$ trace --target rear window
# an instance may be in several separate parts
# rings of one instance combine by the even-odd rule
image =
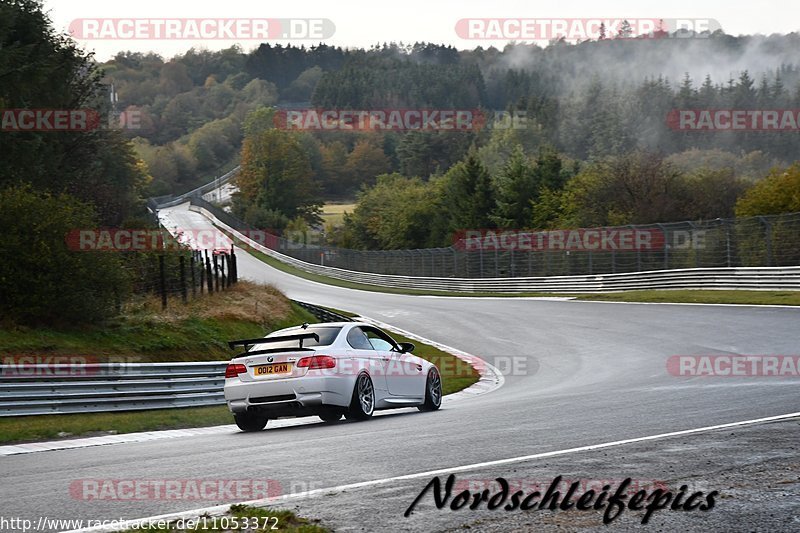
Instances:
[[[292,335],[303,333],[316,333],[319,337],[319,342],[312,338],[302,339],[302,347],[305,348],[319,346],[326,346],[332,344],[335,340],[342,328],[341,326],[315,326],[311,325],[305,329],[299,328],[283,331],[275,336]],[[300,340],[284,341],[254,345],[250,350],[279,349],[292,349],[300,347]]]

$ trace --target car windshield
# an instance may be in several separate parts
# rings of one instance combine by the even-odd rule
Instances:
[[[332,344],[335,340],[342,328],[341,326],[312,326],[303,329],[299,327],[273,334],[269,336],[275,336],[294,335],[302,333],[316,333],[319,337],[319,342],[313,338],[306,338],[302,339],[302,347],[305,348],[319,346],[326,346]],[[259,344],[253,346],[250,351],[269,349],[291,349],[300,347],[300,339]]]

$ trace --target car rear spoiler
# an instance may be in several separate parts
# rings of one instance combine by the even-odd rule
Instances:
[[[305,333],[270,337],[265,337],[253,339],[244,339],[231,341],[227,342],[231,350],[237,346],[245,346],[245,350],[249,346],[268,343],[295,340],[299,340],[299,348],[303,348],[303,339],[312,338],[319,342],[319,334],[312,332]]]

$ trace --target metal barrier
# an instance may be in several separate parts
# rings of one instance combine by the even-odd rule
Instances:
[[[238,174],[242,167],[238,166],[219,178],[216,178],[212,181],[183,194],[176,196],[171,195],[151,198],[148,200],[147,205],[150,211],[154,213],[161,208],[172,207],[185,202],[190,198],[197,197],[201,197],[205,194],[225,184]]]
[[[228,362],[142,363],[101,363],[81,365],[0,365],[0,416],[12,416],[122,411],[215,405],[223,404],[224,370]]]
[[[310,313],[323,322],[351,322],[354,320],[349,317],[340,314],[325,308],[304,302],[293,300],[293,302],[310,312]]]
[[[349,270],[311,263],[291,257],[254,241],[221,219],[205,206],[191,205],[190,209],[201,213],[219,227],[229,232],[250,247],[303,271],[345,281],[384,287],[431,291],[519,293],[537,292],[558,293],[588,293],[629,290],[660,289],[741,289],[764,290],[800,290],[800,266],[784,267],[742,267],[696,268],[631,272],[614,274],[563,276],[472,278],[408,276],[391,275]]]
[[[227,361],[205,362],[139,363],[119,363],[0,365],[0,417],[35,415],[125,411],[221,405],[225,403],[223,391]],[[293,301],[323,321],[351,321],[351,319],[329,310],[306,302]]]

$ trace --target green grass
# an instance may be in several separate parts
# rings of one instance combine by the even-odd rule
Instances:
[[[233,420],[226,406],[204,407],[123,412],[5,417],[0,418],[0,444],[5,444],[61,438],[115,434],[231,424]]]
[[[748,305],[800,305],[800,291],[763,291],[741,290],[648,290],[646,291],[629,291],[622,293],[606,293],[576,296],[578,300],[671,303],[741,304]]]
[[[174,522],[167,526],[161,528],[153,527],[127,530],[126,533],[165,531],[170,532],[211,532],[246,531],[264,533],[275,531],[290,533],[328,533],[330,530],[320,525],[315,521],[300,517],[291,511],[282,509],[259,508],[251,506],[233,504],[225,515],[218,517],[205,516],[196,518],[192,528],[177,528],[178,524]],[[255,523],[259,524],[256,528],[242,527],[244,525],[250,526]],[[239,527],[234,527],[235,520],[239,521]],[[221,526],[230,526],[225,529]]]
[[[314,316],[271,289],[242,282],[230,290],[200,297],[186,306],[174,303],[164,313],[147,301],[136,305],[127,313],[104,324],[72,329],[14,327],[0,329],[0,362],[21,355],[84,355],[93,362],[112,361],[141,362],[192,361],[229,359],[233,355],[226,342],[232,339],[262,336],[271,331],[313,320]],[[259,298],[263,303],[260,310],[257,304]]]
[[[355,203],[328,203],[323,206],[321,215],[323,222],[337,226],[343,224],[344,216],[345,213],[352,213],[356,205]]]

